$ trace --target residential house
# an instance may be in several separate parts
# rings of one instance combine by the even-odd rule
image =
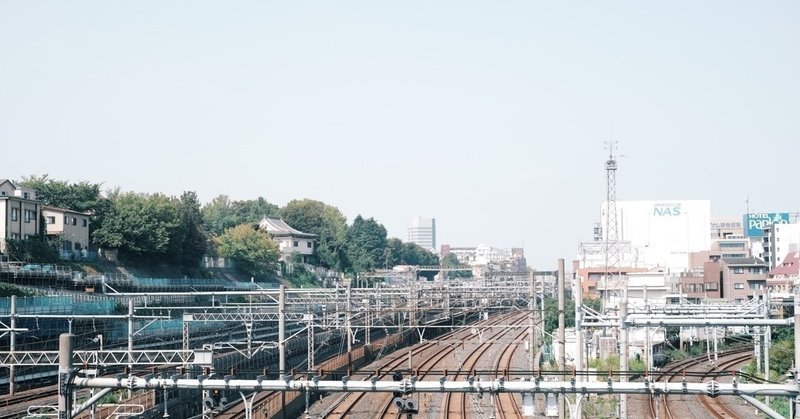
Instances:
[[[286,262],[291,260],[293,255],[301,255],[303,263],[307,263],[314,250],[314,242],[317,236],[313,234],[302,232],[293,228],[281,219],[265,218],[259,223],[259,228],[268,232],[271,237],[276,241],[279,247],[281,254],[280,260]]]
[[[39,216],[41,209],[41,203],[37,202],[34,190],[16,187],[9,179],[0,179],[0,252],[7,252],[7,240],[23,240],[32,238],[40,234],[41,228]]]
[[[800,272],[800,252],[791,252],[784,257],[780,265],[769,271],[767,281],[767,287],[774,296],[780,296],[793,299],[793,286]]]
[[[86,257],[89,245],[89,220],[90,214],[55,207],[45,206],[41,209],[46,228],[46,233],[49,238],[59,240],[59,251],[62,259],[73,259]]]

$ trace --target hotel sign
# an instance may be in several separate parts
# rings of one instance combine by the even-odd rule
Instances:
[[[788,224],[790,221],[789,213],[752,213],[744,215],[744,220],[745,232],[748,237],[759,237],[763,236],[763,229],[767,228],[774,224]]]

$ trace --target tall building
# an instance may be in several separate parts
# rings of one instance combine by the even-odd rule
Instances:
[[[709,250],[711,242],[709,228],[711,224],[710,209],[710,200],[665,200],[661,201],[616,201],[618,240],[630,243],[632,255],[635,262],[632,266],[669,268],[678,271],[688,269],[690,262],[690,253]],[[602,208],[602,221],[603,241],[606,237],[606,203]],[[621,254],[623,262],[627,258]]]
[[[435,218],[414,217],[411,221],[411,225],[408,230],[408,241],[416,244],[435,253],[436,251],[436,233]]]

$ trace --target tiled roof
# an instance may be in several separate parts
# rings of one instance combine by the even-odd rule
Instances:
[[[746,266],[757,265],[764,265],[764,262],[760,259],[753,257],[746,258],[723,258],[722,260],[728,265]]]
[[[777,266],[769,272],[769,276],[784,276],[797,275],[800,271],[800,252],[790,252],[784,259],[780,266]]]
[[[265,218],[259,223],[260,229],[265,229],[270,234],[274,236],[288,236],[308,238],[315,238],[316,235],[299,231],[293,228],[281,219]]]

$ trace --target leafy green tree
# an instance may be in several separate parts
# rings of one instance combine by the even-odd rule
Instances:
[[[355,272],[367,272],[383,265],[385,260],[384,253],[387,246],[387,232],[384,226],[375,221],[374,218],[365,219],[359,214],[354,220],[352,225],[347,231],[348,256],[352,264],[351,269]]]
[[[259,222],[265,217],[276,218],[280,217],[280,208],[276,205],[269,203],[264,197],[260,197],[254,200],[236,201],[231,202],[231,208],[233,212],[236,224],[252,223],[255,224]]]
[[[347,229],[346,219],[339,209],[319,201],[307,199],[289,201],[280,211],[281,216],[286,223],[298,230],[317,235],[317,239],[314,251],[315,259],[320,266],[341,271],[345,271],[350,265],[345,244]]]
[[[180,266],[185,274],[193,274],[197,272],[200,260],[206,251],[206,237],[203,231],[203,218],[200,209],[200,204],[196,193],[192,191],[186,191],[175,203],[177,207],[177,226],[173,231],[170,239],[169,256],[172,262]]]
[[[232,204],[227,195],[219,195],[202,208],[201,212],[204,222],[204,228],[208,236],[219,236],[227,229],[236,226],[236,216]]]
[[[251,224],[242,224],[227,230],[221,235],[215,238],[219,254],[224,257],[233,259],[238,269],[247,274],[256,277],[262,277],[272,275],[278,268],[279,250],[278,246],[265,231],[258,230]]]
[[[468,265],[461,263],[455,254],[449,253],[444,257],[442,258],[441,265],[445,267],[460,268],[464,268],[468,267]],[[468,271],[449,271],[446,275],[450,278],[469,278],[473,277],[472,270]]]
[[[38,236],[23,240],[16,240],[8,239],[6,242],[6,253],[16,260],[37,263],[55,263],[59,262],[59,254],[55,247],[44,237]]]
[[[122,193],[117,190],[111,193],[109,197],[113,205],[111,212],[107,215],[101,227],[94,232],[94,241],[101,246],[114,249],[119,249],[122,259],[140,260],[147,258],[164,259],[170,249],[172,234],[179,223],[177,206],[173,200],[161,194],[145,194],[130,192]]]
[[[439,258],[430,251],[414,243],[407,242],[402,244],[401,257],[401,264],[409,265],[430,266],[439,266]],[[425,277],[430,281],[439,271],[424,271],[419,273],[419,275]]]
[[[792,367],[794,360],[794,340],[793,339],[784,339],[772,343],[770,347],[770,369],[780,374],[787,372]]]
[[[23,177],[22,181],[16,183],[20,186],[36,191],[37,199],[46,205],[90,214],[90,236],[96,230],[100,228],[106,215],[112,209],[110,200],[102,196],[101,189],[102,184],[83,181],[71,184],[67,181],[50,179],[48,173],[40,176],[32,175],[28,177]]]
[[[403,242],[397,238],[389,238],[387,241],[387,245],[384,254],[384,263],[383,265],[384,269],[389,269],[393,267],[401,264]]]

